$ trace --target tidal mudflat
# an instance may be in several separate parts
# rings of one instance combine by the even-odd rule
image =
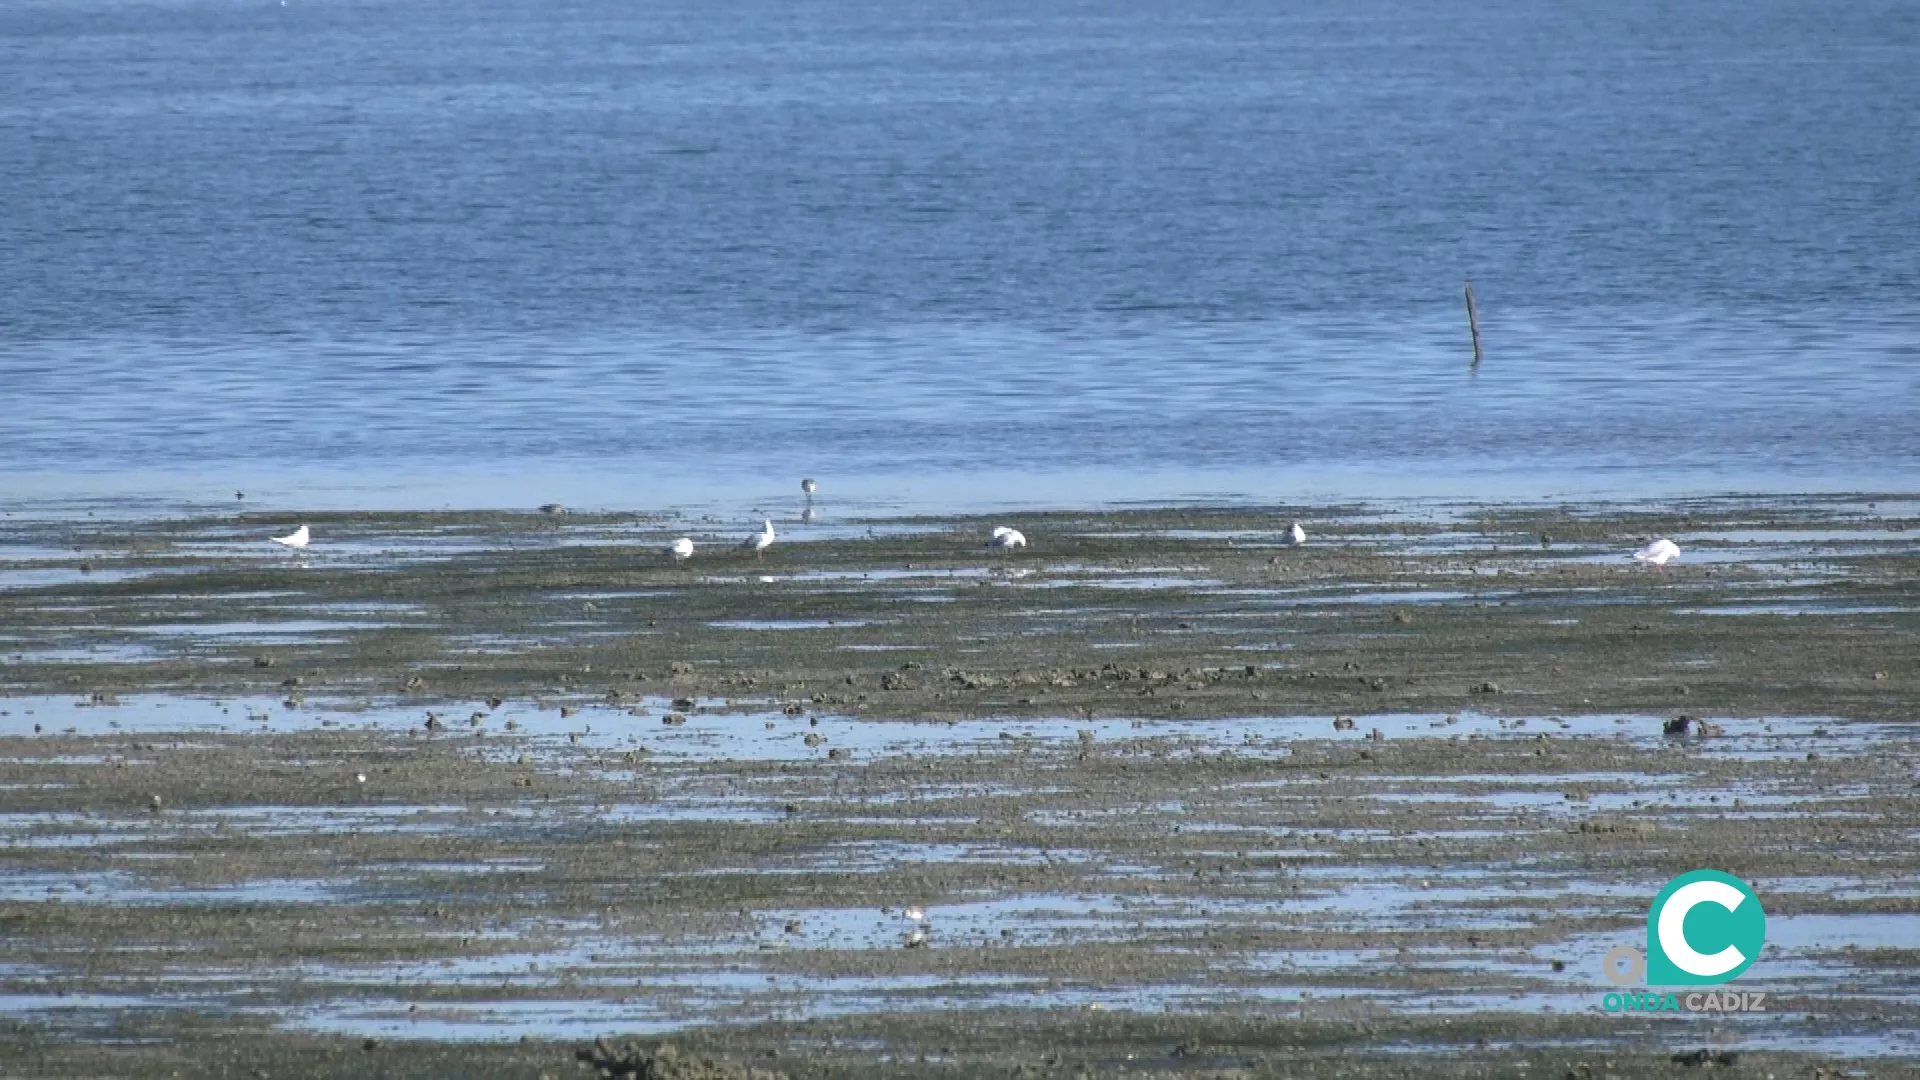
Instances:
[[[309,516],[315,547],[290,555],[263,540],[287,521],[240,516],[109,522],[78,517],[0,520],[0,1045],[10,1075],[575,1075],[577,1062],[649,1075],[1345,1074],[1671,1075],[1693,1067],[1755,1075],[1906,1075],[1920,1058],[1920,499],[1866,495],[1844,498],[1722,498],[1656,505],[1183,507],[996,518],[789,522],[763,562],[727,545],[746,530],[632,515],[346,514]],[[1767,993],[1765,1013],[1609,1014],[1601,958],[1617,944],[1643,944],[1646,908],[1662,882],[1700,866],[1739,874],[1767,904],[1768,946],[1733,989]],[[1654,536],[1675,536],[1686,554],[1664,571],[1631,565],[1624,554]],[[1024,552],[982,548],[999,522],[1027,533]],[[701,553],[677,565],[658,548],[684,533]]]

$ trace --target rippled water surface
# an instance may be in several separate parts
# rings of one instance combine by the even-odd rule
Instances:
[[[480,0],[32,0],[0,8],[0,474],[15,496],[147,492],[210,500],[243,486],[287,504],[741,503],[818,472],[826,496],[923,505],[1171,496],[1906,487],[1920,474],[1920,130],[1920,13],[1910,2],[1818,7],[1775,0],[1721,11],[1646,2],[1441,7],[1417,3],[957,4],[933,9],[869,0],[714,5]],[[1473,279],[1489,354],[1475,377],[1459,299]]]

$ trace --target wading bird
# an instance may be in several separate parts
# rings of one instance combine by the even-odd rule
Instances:
[[[754,551],[757,558],[763,558],[765,550],[775,542],[775,530],[770,520],[765,520],[763,524],[763,530],[751,536],[744,541],[741,546]]]
[[[1662,567],[1680,555],[1680,548],[1669,539],[1662,538],[1651,543],[1631,556],[1636,562]]]

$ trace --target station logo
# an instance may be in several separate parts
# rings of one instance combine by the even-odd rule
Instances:
[[[1758,957],[1765,940],[1765,914],[1756,892],[1744,882],[1718,870],[1702,869],[1675,877],[1657,894],[1648,912],[1646,953],[1624,944],[1608,952],[1602,964],[1606,979],[1618,987],[1631,988],[1644,981],[1649,987],[1718,986],[1744,973]],[[1630,991],[1606,993],[1601,1004],[1606,1012],[1764,1012],[1765,993],[1663,993]]]

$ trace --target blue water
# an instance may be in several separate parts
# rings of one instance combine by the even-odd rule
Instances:
[[[815,473],[828,493],[915,506],[1229,496],[1913,489],[1920,473],[1920,3],[1686,5],[1663,2],[1047,2],[476,0],[11,0],[0,7],[0,498],[147,493],[226,500],[237,486],[291,506],[751,503]],[[1474,375],[1459,288],[1473,279],[1489,355]]]

